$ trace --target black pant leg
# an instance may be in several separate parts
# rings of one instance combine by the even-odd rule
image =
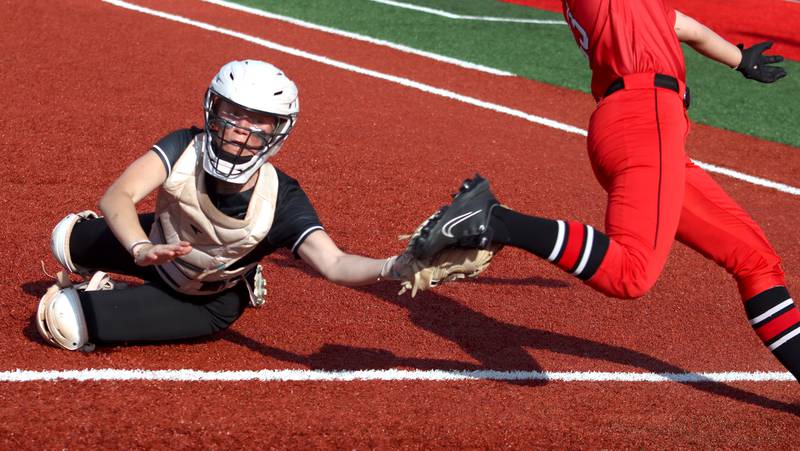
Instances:
[[[214,295],[206,296],[194,296],[177,293],[161,283],[146,283],[140,286],[104,291],[79,292],[80,298],[87,324],[90,342],[99,343],[168,341],[206,336],[228,327],[239,318],[248,304],[249,298],[245,285],[240,283],[236,287]]]
[[[84,220],[77,223],[72,230],[69,244],[71,258],[74,264],[92,271],[103,271],[129,275],[152,281],[161,280],[153,267],[142,267],[135,264],[131,256],[114,235],[103,217]],[[154,221],[154,213],[139,214],[140,223],[145,231],[149,231]]]

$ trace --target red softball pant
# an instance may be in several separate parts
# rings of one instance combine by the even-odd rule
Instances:
[[[605,232],[611,241],[603,262],[587,284],[608,296],[623,298],[635,298],[644,295],[653,285],[662,271],[673,242],[677,239],[723,267],[735,277],[743,301],[769,288],[786,284],[779,258],[754,220],[704,171],[691,162],[684,151],[689,122],[680,94],[668,89],[653,87],[653,74],[636,74],[625,78],[625,88],[601,100],[591,118],[588,136],[588,150],[595,176],[608,194]]]

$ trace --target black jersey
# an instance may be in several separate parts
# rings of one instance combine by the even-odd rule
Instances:
[[[256,261],[280,248],[290,249],[295,255],[298,248],[310,233],[323,228],[314,208],[298,182],[275,167],[278,178],[278,189],[275,214],[272,225],[265,239],[251,252],[235,264],[233,268],[242,266]],[[201,128],[192,127],[175,131],[162,138],[151,148],[161,159],[169,176],[175,163],[186,150],[190,148],[190,144],[197,135],[203,132]],[[223,214],[241,219],[245,216],[252,192],[252,190],[229,195],[217,193],[214,189],[214,183],[207,183],[207,193],[214,204]],[[213,180],[209,175],[206,180]]]

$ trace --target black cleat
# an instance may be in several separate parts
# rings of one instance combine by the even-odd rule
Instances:
[[[431,216],[410,244],[412,255],[419,259],[426,259],[433,256],[446,247],[453,246],[472,248],[486,248],[491,244],[492,234],[489,224],[492,209],[499,204],[490,190],[488,181],[477,174],[474,178],[465,180],[449,206],[444,206]]]

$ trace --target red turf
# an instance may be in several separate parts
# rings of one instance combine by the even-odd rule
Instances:
[[[234,58],[261,58],[277,64],[298,83],[303,101],[298,129],[275,163],[303,182],[331,235],[347,250],[380,257],[402,249],[395,238],[444,202],[462,179],[477,170],[491,179],[501,200],[519,210],[602,224],[604,201],[584,155],[584,138],[270,50],[236,39],[95,2],[67,1],[58,5],[39,0],[24,3],[0,1],[5,17],[0,49],[6,63],[0,79],[7,112],[1,137],[9,159],[0,169],[7,219],[0,224],[0,257],[8,271],[0,282],[2,370],[116,368],[233,370],[298,368],[303,369],[434,368],[569,371],[782,371],[748,326],[732,279],[710,263],[678,244],[660,281],[646,298],[633,302],[607,300],[552,267],[513,249],[504,250],[484,278],[441,287],[414,298],[397,297],[391,284],[353,290],[325,283],[284,253],[267,260],[270,295],[266,309],[249,311],[230,331],[193,343],[103,348],[92,354],[69,353],[45,346],[31,323],[37,301],[49,282],[38,267],[41,258],[53,269],[47,243],[51,228],[65,213],[93,207],[109,182],[165,132],[202,121],[202,92],[219,65]],[[84,383],[0,383],[0,447],[7,449],[76,448],[499,448],[642,448],[794,448],[800,423],[796,383],[787,384],[457,383],[389,382],[328,383]],[[585,124],[592,106],[590,97],[517,78],[498,78],[195,2],[143,3],[368,68],[406,77],[579,126]],[[798,150],[704,127],[695,127],[689,151],[702,160],[795,184],[800,162]],[[800,259],[795,226],[800,220],[797,197],[722,178],[718,179],[763,225],[789,271],[789,289],[800,293]]]

